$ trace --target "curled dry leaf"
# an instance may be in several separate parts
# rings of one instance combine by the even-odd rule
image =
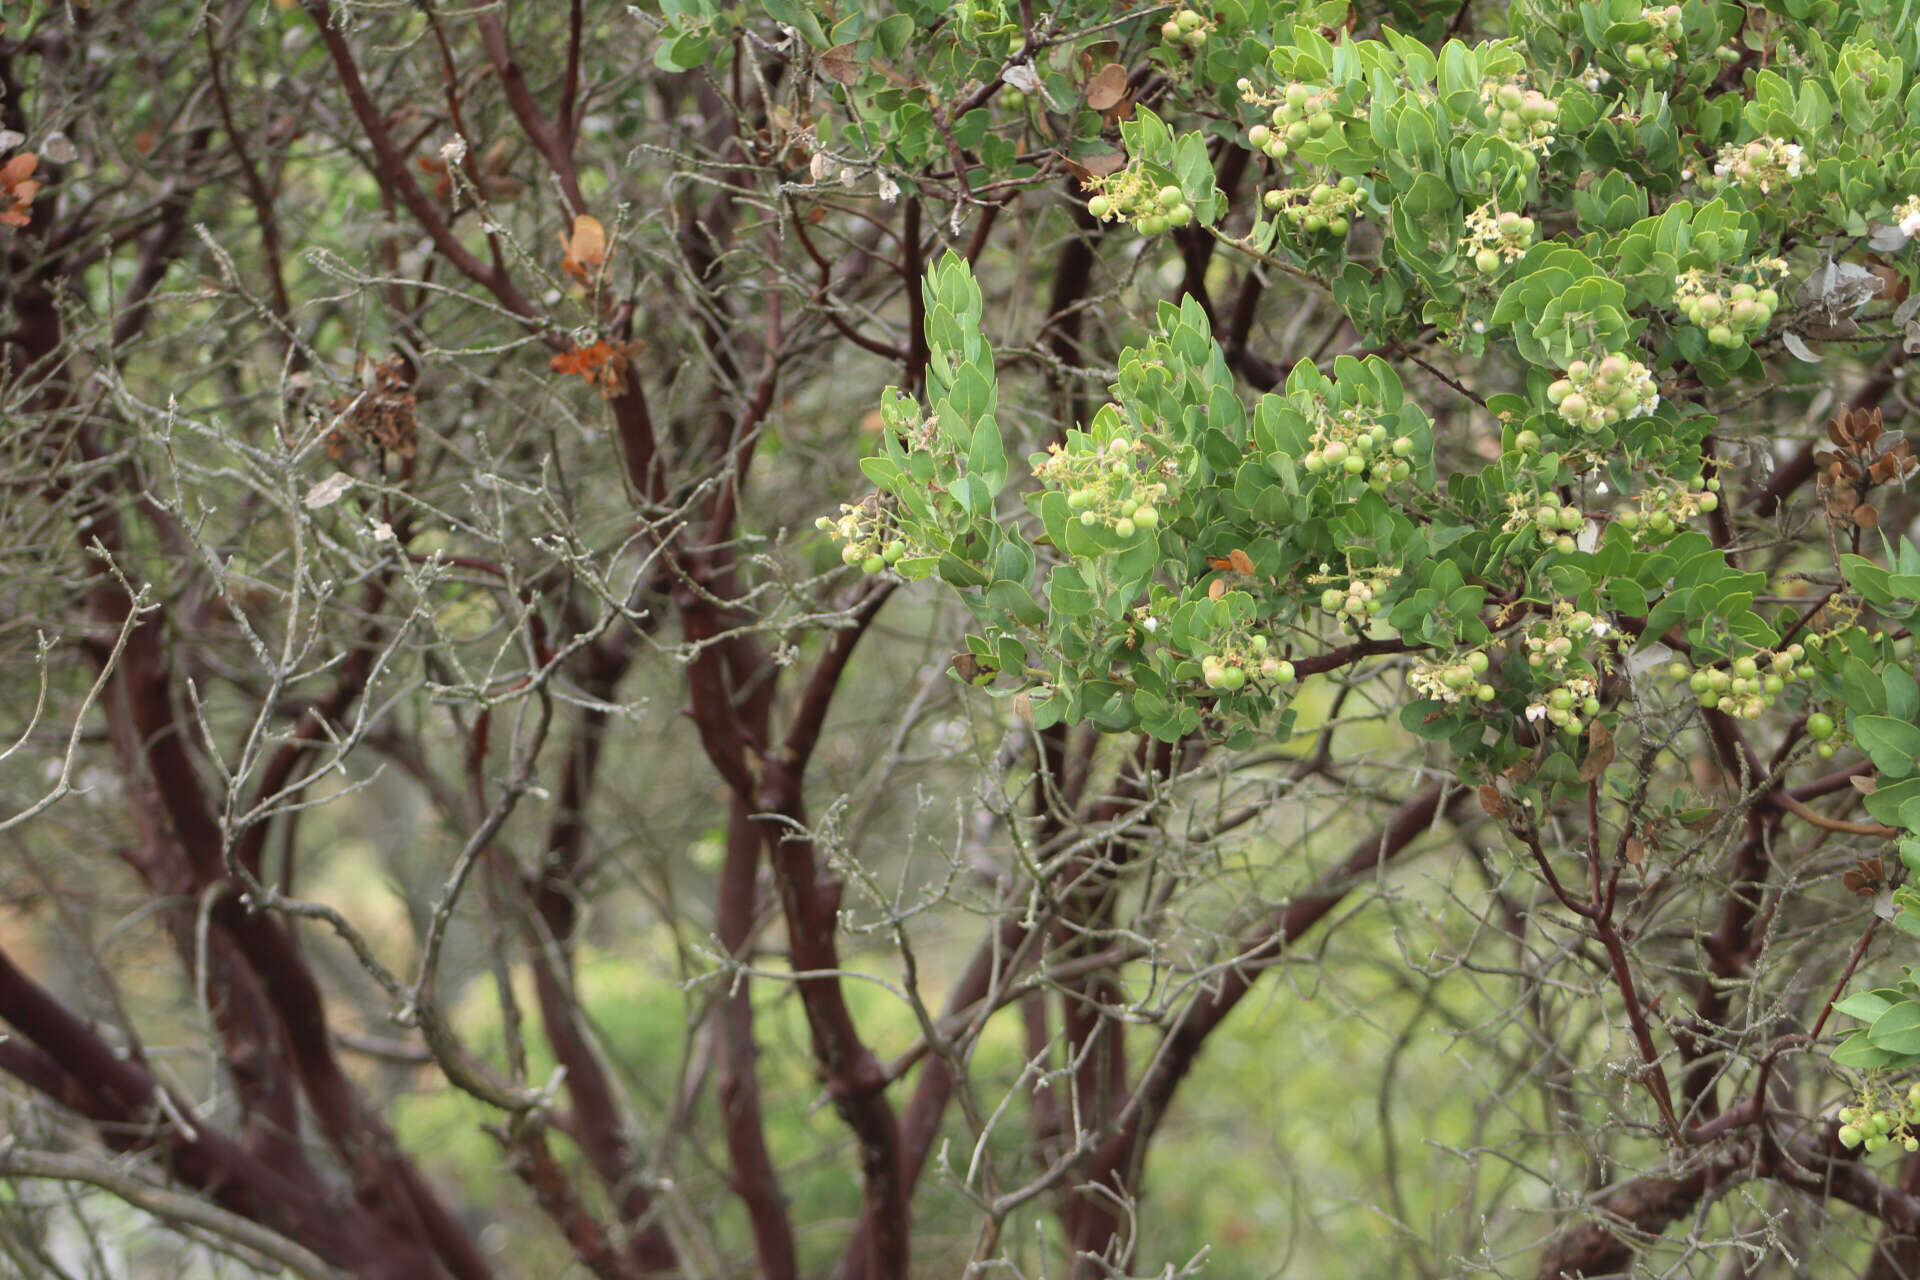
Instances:
[[[340,472],[336,472],[330,476],[314,484],[303,497],[303,505],[311,510],[317,510],[333,504],[351,488],[354,482],[351,476]]]
[[[1509,807],[1497,788],[1490,784],[1482,784],[1478,789],[1479,802],[1484,812],[1490,817],[1497,819],[1503,819],[1510,815]]]
[[[33,176],[37,168],[38,158],[33,152],[21,152],[9,158],[0,168],[0,202],[9,202],[6,208],[0,210],[0,223],[18,227],[25,227],[31,221],[31,205],[41,185]]]
[[[575,219],[570,237],[562,234],[561,243],[564,251],[563,270],[568,274],[584,281],[590,278],[607,261],[608,249],[606,233],[599,220],[590,215],[582,214]]]

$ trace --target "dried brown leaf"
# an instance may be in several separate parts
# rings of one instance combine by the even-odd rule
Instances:
[[[1095,72],[1088,82],[1086,89],[1087,105],[1096,111],[1104,113],[1117,108],[1127,96],[1128,75],[1125,67],[1118,62],[1110,62]]]
[[[851,87],[860,82],[861,70],[855,53],[856,45],[850,42],[829,48],[820,55],[820,67],[826,74],[841,85]]]
[[[1615,758],[1615,748],[1612,734],[1603,721],[1596,719],[1591,721],[1588,728],[1589,748],[1580,768],[1579,775],[1581,781],[1590,783],[1604,775],[1605,771]]]

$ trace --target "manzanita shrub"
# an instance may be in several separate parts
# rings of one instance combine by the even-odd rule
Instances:
[[[878,449],[861,466],[878,491],[820,522],[865,571],[945,584],[973,615],[964,674],[1027,720],[1246,749],[1292,740],[1299,692],[1319,674],[1381,659],[1401,724],[1503,820],[1566,904],[1609,940],[1619,878],[1673,827],[1709,827],[1782,802],[1841,833],[1898,843],[1855,877],[1897,929],[1920,937],[1920,894],[1883,888],[1920,867],[1920,705],[1909,625],[1920,609],[1920,549],[1887,520],[1919,464],[1875,404],[1914,338],[1920,221],[1920,16],[1904,3],[1515,4],[1504,38],[1431,44],[1384,23],[1366,39],[1347,28],[1347,7],[1227,1],[1165,19],[1162,71],[1179,91],[1119,122],[1125,166],[1079,184],[1090,217],[1147,236],[1182,229],[1331,296],[1352,323],[1351,353],[1290,360],[1282,386],[1249,396],[1199,301],[1168,302],[1120,358],[1108,401],[1022,459],[1002,428],[990,322],[967,262],[950,254],[925,279],[928,380],[921,396],[888,391]],[[1920,1064],[1920,995],[1912,980],[1832,1006],[1857,1021],[1832,1058],[1878,1078]],[[1702,804],[1675,745],[1703,729],[1745,799],[1731,809]],[[1439,443],[1408,369],[1428,393],[1472,401],[1486,434],[1470,450]],[[1214,175],[1226,143],[1264,158],[1259,187],[1229,202]],[[1828,820],[1793,795],[1838,776],[1870,821]],[[1818,467],[1816,510],[1779,523],[1781,469]],[[1913,1143],[1904,1120],[1840,1128],[1843,1144]],[[1861,406],[1835,405],[1836,380],[1865,365],[1882,376]],[[1619,972],[1649,1073],[1660,1056]],[[1591,829],[1559,846],[1545,832],[1566,812]],[[972,4],[961,19],[991,46],[990,4]],[[1663,1085],[1651,1086],[1672,1140],[1685,1132]],[[1843,746],[1865,757],[1835,775]],[[1789,420],[1752,410],[1794,404]]]

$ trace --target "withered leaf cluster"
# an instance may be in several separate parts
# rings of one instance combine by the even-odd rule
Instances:
[[[329,457],[339,459],[349,438],[381,452],[411,459],[417,448],[416,396],[412,389],[412,373],[405,359],[397,354],[377,363],[363,356],[359,366],[361,389],[354,394],[331,398],[327,405],[335,416],[326,431]]]
[[[1902,432],[1885,430],[1881,408],[1850,410],[1834,416],[1826,430],[1836,449],[1817,451],[1818,489],[1831,519],[1848,521],[1860,528],[1878,527],[1879,509],[1865,500],[1873,487],[1897,481],[1903,484],[1920,469],[1920,459],[1914,458],[1911,445]]]

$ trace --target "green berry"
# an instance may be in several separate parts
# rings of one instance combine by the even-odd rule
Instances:
[[[882,555],[872,554],[863,558],[861,566],[864,572],[868,574],[878,574],[886,568],[886,562]]]
[[[1825,713],[1815,712],[1808,716],[1806,726],[1808,734],[1817,741],[1824,741],[1833,737],[1837,727],[1833,717]]]

